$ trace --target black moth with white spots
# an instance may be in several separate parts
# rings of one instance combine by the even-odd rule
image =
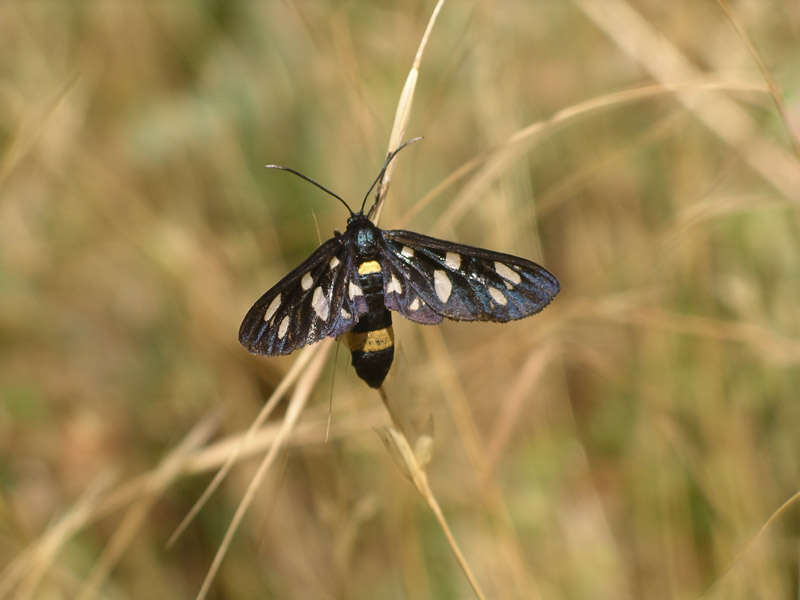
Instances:
[[[380,387],[391,365],[394,349],[390,309],[419,324],[437,324],[445,318],[456,320],[505,322],[530,316],[542,310],[559,292],[560,286],[555,276],[538,264],[519,257],[442,240],[403,230],[381,230],[363,212],[363,208],[348,219],[346,230],[324,243],[305,261],[264,294],[247,313],[240,328],[239,341],[252,353],[262,355],[284,355],[325,338],[347,334],[356,373],[371,387]],[[408,142],[389,155],[376,181],[381,181],[386,166]],[[341,198],[296,171],[284,167],[335,196],[347,206]]]

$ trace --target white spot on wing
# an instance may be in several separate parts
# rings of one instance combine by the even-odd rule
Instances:
[[[509,267],[503,263],[495,260],[494,264],[496,272],[502,277],[514,284],[519,284],[521,281],[521,277],[518,272]]]
[[[328,320],[330,306],[321,287],[317,287],[314,291],[312,299],[312,307],[319,318],[324,321]]]
[[[335,256],[329,261],[329,265],[330,269],[333,269],[339,265],[340,263],[339,259]]]
[[[394,292],[398,294],[402,294],[402,286],[400,282],[393,273],[391,279],[386,288],[386,294]]]
[[[279,326],[278,333],[278,339],[282,339],[285,337],[288,330],[289,322],[289,317],[287,314],[281,322]]]
[[[409,308],[410,310],[414,311],[418,310],[420,306],[420,302],[419,298],[414,298],[414,300],[410,303]]]
[[[273,300],[270,304],[267,309],[264,317],[264,321],[269,321],[273,317],[280,305],[281,298],[281,294],[278,294]]]
[[[502,306],[506,305],[508,301],[506,297],[502,291],[494,287],[490,286],[488,287],[489,293],[494,301],[498,304]]]
[[[414,256],[414,251],[411,247],[403,246],[401,252],[402,255],[409,258]]]
[[[313,284],[313,279],[309,271],[302,276],[301,282],[301,286],[303,290],[307,290],[311,288]]]
[[[349,299],[353,300],[357,296],[363,296],[363,292],[361,288],[356,284],[350,280],[348,290]]]
[[[343,308],[341,308],[340,313],[343,319],[347,319],[346,320],[351,318],[351,314]]]
[[[446,252],[445,265],[451,269],[455,270],[459,269],[461,262],[461,258],[459,254],[452,252]]]
[[[434,286],[437,297],[443,302],[447,302],[451,294],[452,288],[452,283],[444,270],[436,270],[434,273]]]

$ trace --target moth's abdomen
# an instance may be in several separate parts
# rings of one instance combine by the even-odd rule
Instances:
[[[358,282],[367,303],[368,311],[362,315],[354,327],[346,336],[352,354],[352,364],[360,378],[366,382],[370,387],[377,388],[381,386],[392,364],[394,351],[394,337],[391,322],[391,314],[384,304],[383,277],[380,264],[374,260],[367,260],[360,263],[358,269]]]
[[[392,328],[390,324],[381,337],[388,341],[388,346],[378,350],[359,350],[357,346],[358,341],[353,339],[360,334],[348,333],[348,342],[351,348],[352,364],[356,371],[357,375],[371,387],[380,388],[392,364],[394,351]]]

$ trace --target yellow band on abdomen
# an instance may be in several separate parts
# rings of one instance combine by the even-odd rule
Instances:
[[[373,261],[366,261],[361,263],[358,268],[358,274],[362,275],[381,272],[381,268],[380,264],[376,261],[372,260]]]
[[[389,327],[369,332],[359,333],[350,332],[347,336],[347,340],[351,351],[372,352],[380,351],[393,346],[394,337],[392,327]]]

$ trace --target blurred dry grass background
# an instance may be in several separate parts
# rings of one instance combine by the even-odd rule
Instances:
[[[407,137],[426,136],[400,156],[381,223],[534,258],[559,276],[564,291],[542,315],[509,326],[447,323],[436,329],[396,322],[400,352],[387,385],[420,423],[432,414],[437,435],[429,479],[471,566],[491,598],[698,598],[717,581],[708,598],[797,598],[800,520],[794,504],[747,546],[780,505],[800,488],[800,163],[748,49],[716,2],[634,0],[502,1],[446,3],[427,48]],[[433,4],[429,2],[61,2],[0,2],[0,597],[38,597],[193,598],[258,462],[244,457],[173,548],[166,541],[220,465],[224,451],[156,484],[142,482],[212,412],[221,409],[210,444],[243,432],[296,358],[260,359],[248,355],[235,340],[239,322],[253,301],[346,220],[342,206],[296,178],[261,168],[272,161],[299,169],[356,202],[380,167],[400,91]],[[214,598],[459,598],[471,594],[432,517],[371,430],[388,419],[377,395],[354,376],[344,347],[329,363],[289,449],[260,491],[211,589]],[[750,0],[732,5],[784,94],[789,122],[800,123],[800,4]],[[325,443],[326,413],[332,393],[332,437]],[[200,458],[203,439],[182,452]]]

